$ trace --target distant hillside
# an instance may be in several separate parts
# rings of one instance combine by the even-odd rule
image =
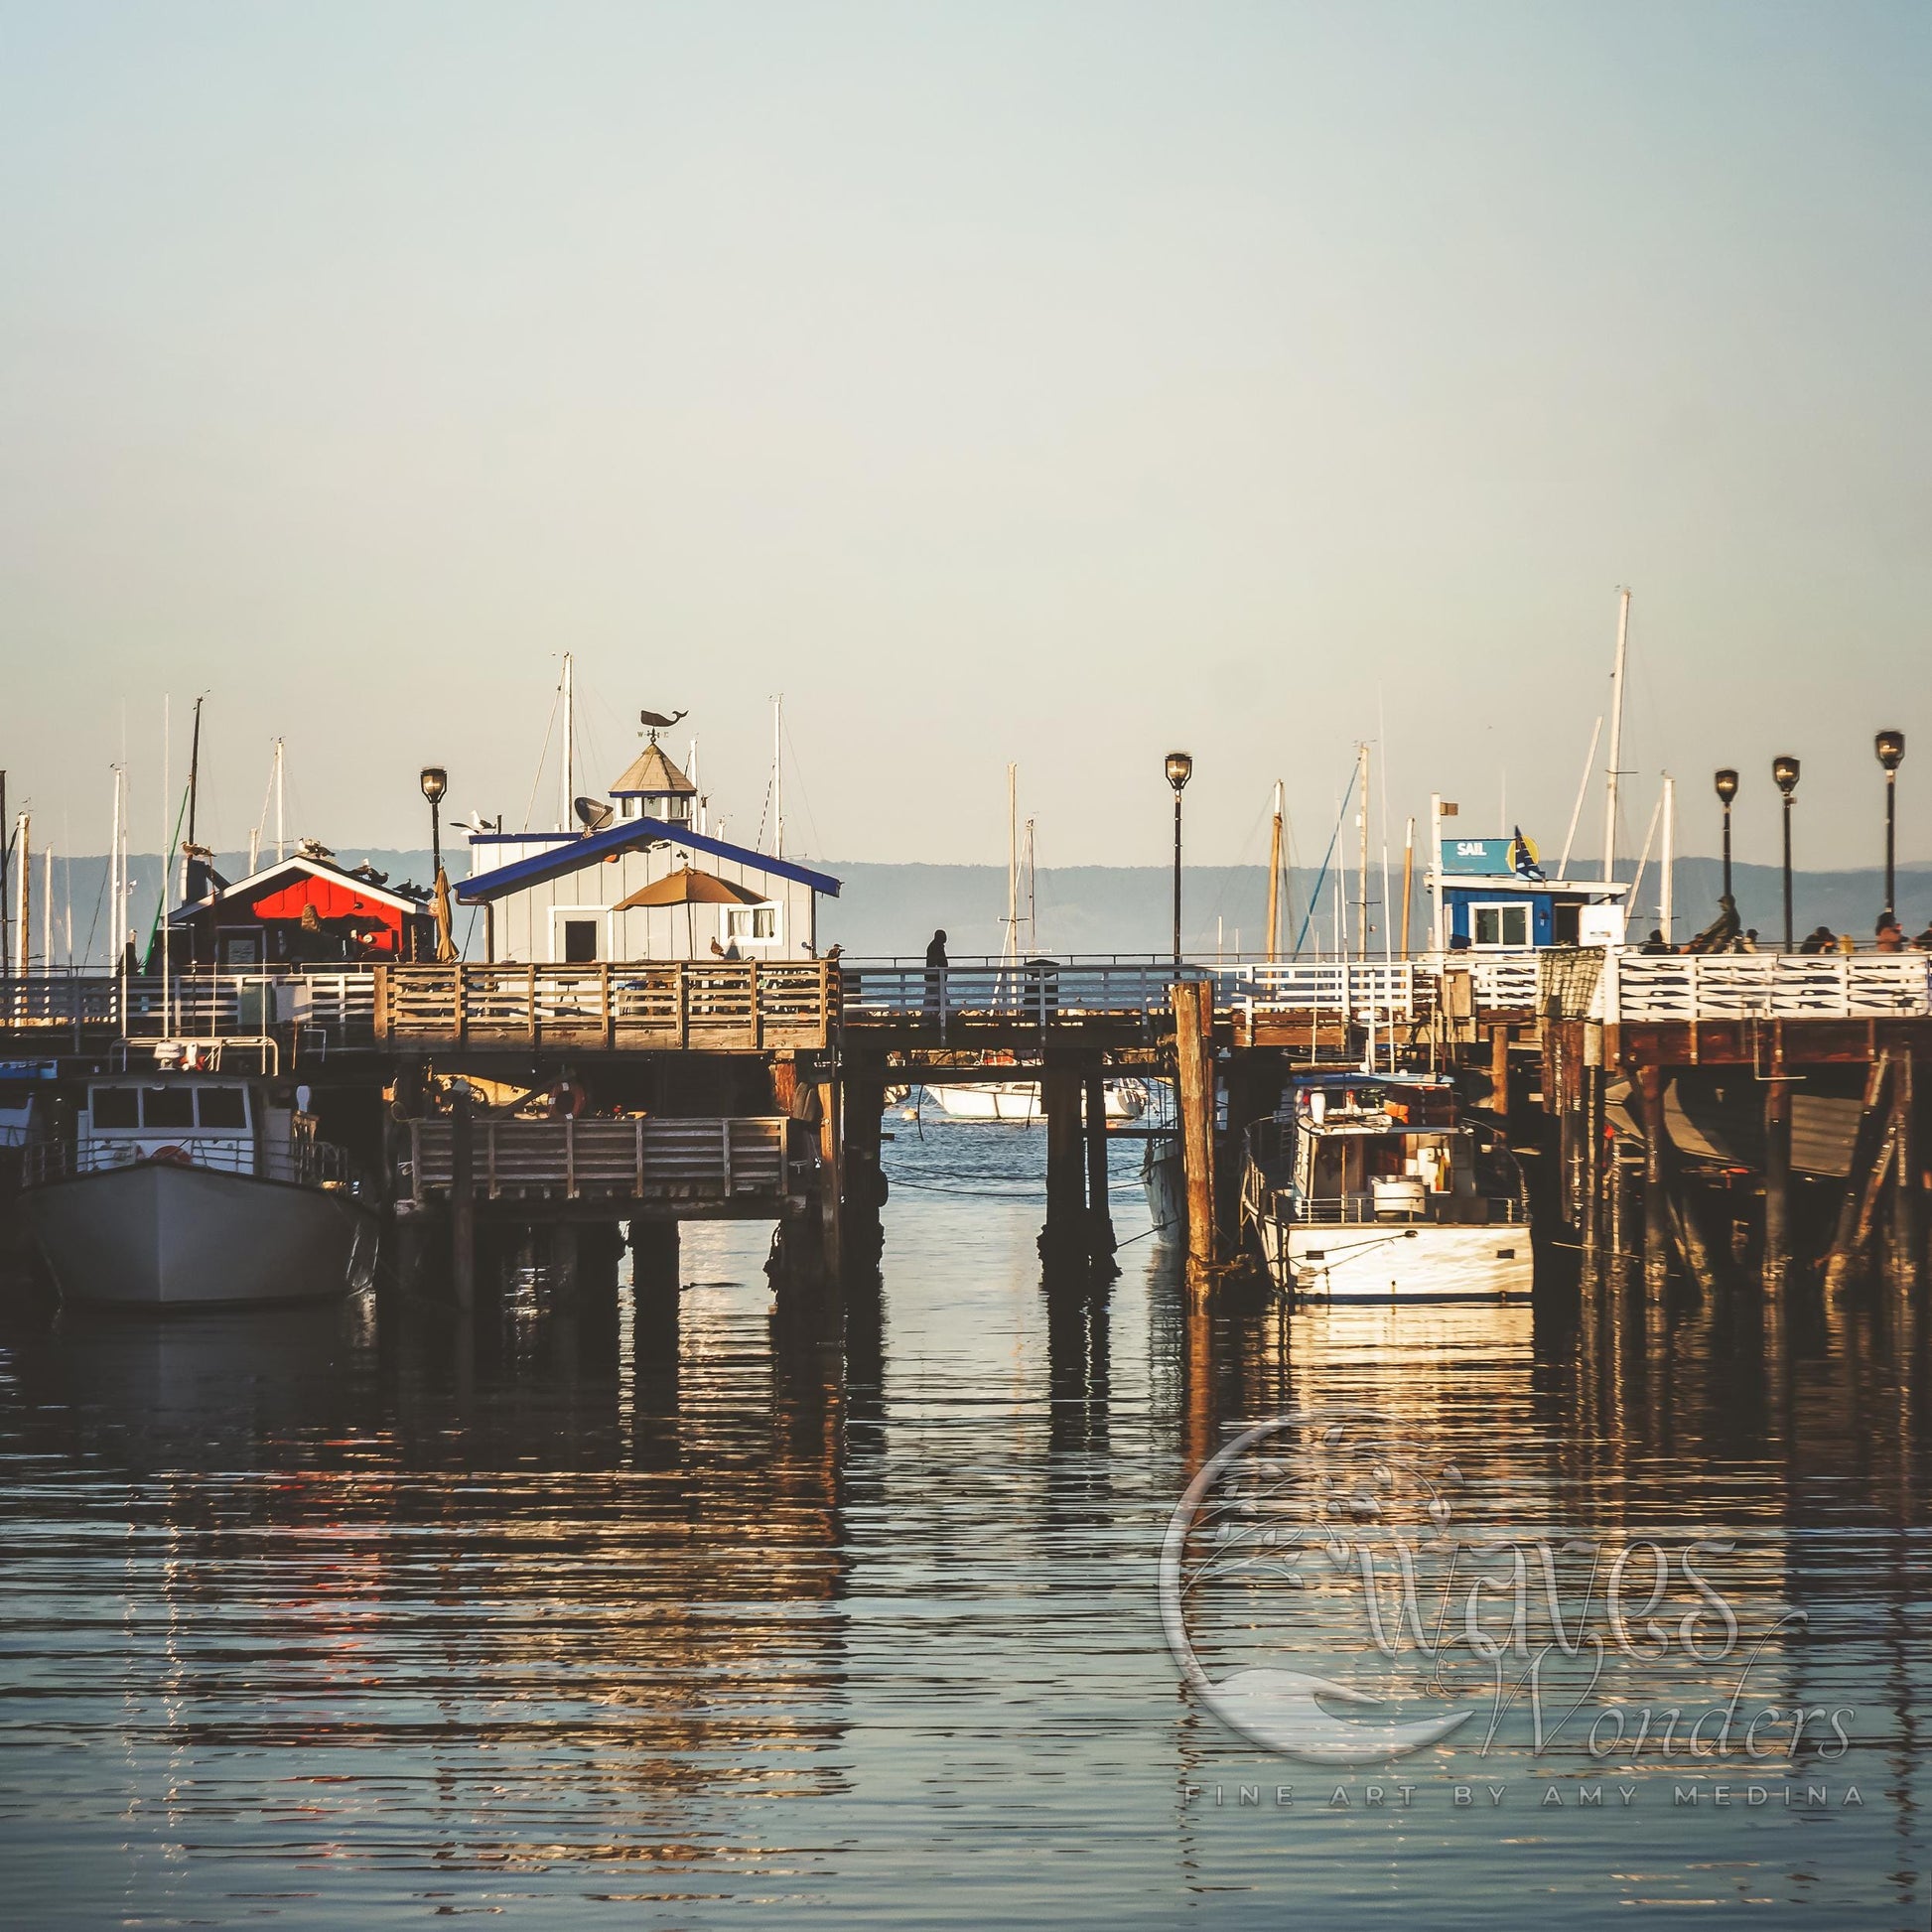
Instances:
[[[842,944],[852,955],[921,954],[935,927],[945,927],[955,958],[1001,951],[1007,880],[1003,867],[812,862],[842,880],[842,895],[820,904],[820,942]],[[1172,873],[1161,867],[1042,869],[1036,891],[1037,949],[1057,953],[1165,953],[1171,945]],[[1266,868],[1189,867],[1183,877],[1184,946],[1194,956],[1262,949],[1266,911]],[[64,964],[69,897],[74,958],[102,965],[106,955],[105,859],[97,855],[65,860],[56,854],[55,960]],[[1795,917],[1800,934],[1821,921],[1868,940],[1882,894],[1882,874],[1869,869],[1794,876]],[[1686,858],[1675,866],[1677,937],[1685,938],[1715,914],[1721,867],[1713,858]],[[1734,874],[1742,918],[1772,940],[1782,928],[1780,881],[1776,868],[1739,865]],[[354,848],[337,853],[345,867],[368,861],[395,883],[431,880],[429,852]],[[1900,915],[1912,933],[1932,919],[1932,865],[1913,865],[1899,870]],[[143,941],[153,919],[159,867],[155,855],[136,855],[131,864],[136,928]],[[1303,932],[1314,872],[1298,869],[1291,884],[1288,944]],[[1306,946],[1334,946],[1334,880],[1329,875],[1318,919],[1308,920]],[[44,869],[37,854],[33,880],[34,951],[42,949]],[[1644,882],[1637,931],[1647,931],[1655,916],[1657,870],[1652,866]],[[1418,882],[1411,912],[1413,944],[1426,943],[1428,907]],[[216,869],[232,880],[245,871],[245,853],[218,856]],[[1371,921],[1381,946],[1380,869],[1371,878]],[[1356,886],[1347,880],[1349,930],[1354,930]],[[457,878],[467,872],[467,848],[451,853]],[[459,910],[458,941],[465,940],[472,915]],[[1391,881],[1400,894],[1399,863]]]

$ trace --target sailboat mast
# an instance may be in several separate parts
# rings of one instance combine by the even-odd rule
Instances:
[[[1660,925],[1666,943],[1673,941],[1674,833],[1675,829],[1674,779],[1666,774],[1663,791],[1662,862],[1660,899]]]
[[[1265,954],[1268,964],[1278,963],[1279,956],[1280,885],[1284,815],[1282,781],[1276,780],[1274,792],[1272,822],[1270,871],[1268,887]]]
[[[277,861],[282,864],[286,856],[284,761],[284,742],[279,736],[274,745],[274,763]]]
[[[1606,773],[1606,801],[1604,839],[1603,882],[1613,882],[1620,748],[1622,694],[1626,657],[1630,595],[1627,587],[1619,593],[1619,618],[1612,680],[1610,728]]]
[[[1402,956],[1406,959],[1411,955],[1411,901],[1413,879],[1414,842],[1416,822],[1415,815],[1410,815],[1407,822],[1403,874],[1402,915]]]
[[[171,981],[170,966],[171,950],[167,901],[169,895],[171,829],[167,817],[171,788],[171,696],[164,694],[163,785],[161,791],[161,859],[157,920],[161,945],[162,1013],[161,1035],[165,1039],[172,1035]]]
[[[1357,957],[1365,962],[1368,956],[1369,919],[1368,914],[1369,833],[1369,747],[1366,742],[1358,746],[1358,824],[1359,828]]]
[[[563,763],[564,795],[559,818],[559,830],[568,829],[573,811],[574,792],[574,715],[573,654],[567,651],[563,655],[563,698],[564,726]]]
[[[29,975],[31,964],[31,810],[20,814],[18,825],[18,862],[19,894],[17,909],[18,951],[18,975],[24,979]]]
[[[782,753],[782,692],[774,697],[774,756],[772,785],[773,807],[773,856],[783,858]]]
[[[182,855],[182,896],[185,900],[192,896],[190,875],[192,863],[189,852],[197,844],[197,809],[198,803],[200,731],[204,696],[198,696],[195,703],[191,749],[191,765],[189,779],[187,836]]]
[[[1009,849],[1006,936],[1003,952],[1008,959],[1018,960],[1019,889],[1019,864],[1017,802],[1017,763],[1009,762],[1007,770]]]

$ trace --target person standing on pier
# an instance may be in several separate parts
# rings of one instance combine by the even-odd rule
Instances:
[[[937,929],[927,947],[925,956],[924,1009],[927,1018],[936,1021],[942,1019],[945,997],[945,981],[948,964],[946,949],[947,934],[944,929]]]

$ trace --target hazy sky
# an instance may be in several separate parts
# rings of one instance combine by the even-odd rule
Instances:
[[[1440,787],[1480,831],[1503,810],[1558,847],[1607,681],[1618,584],[1636,589],[1626,750],[1634,848],[1664,767],[1680,773],[1684,851],[1712,848],[1711,767],[1740,765],[1739,852],[1775,855],[1772,752],[1801,755],[1799,863],[1872,862],[1881,794],[1870,732],[1906,729],[1902,854],[1932,857],[1932,709],[1925,698],[1932,319],[1932,11],[1921,6],[1178,5],[0,5],[0,761],[58,843],[99,851],[124,718],[141,842],[157,843],[159,714],[208,689],[207,820],[233,846],[259,811],[272,734],[286,735],[297,828],[340,844],[421,842],[420,763],[449,764],[452,806],[523,821],[562,650],[577,653],[591,789],[634,752],[636,706],[690,707],[714,811],[749,838],[768,775],[770,692],[786,692],[791,840],[835,859],[1003,859],[1006,760],[1017,759],[1041,863],[1160,861],[1170,832],[1162,754],[1191,749],[1190,841],[1203,862],[1263,858],[1269,784],[1286,776],[1300,856],[1318,859],[1357,738],[1386,739],[1395,826]],[[1601,845],[1594,796],[1579,847]]]

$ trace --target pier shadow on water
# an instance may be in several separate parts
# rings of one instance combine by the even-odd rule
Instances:
[[[0,1917],[45,1927],[173,1921],[386,1925],[481,1910],[520,1923],[721,1925],[763,1923],[1492,1926],[1498,1921],[1903,1928],[1927,1922],[1925,1317],[1880,1288],[1839,1306],[1540,1296],[1532,1306],[1288,1310],[1252,1292],[1190,1297],[1173,1250],[1148,1235],[1127,1156],[1113,1174],[1120,1276],[1099,1286],[1041,1280],[1037,1134],[930,1124],[886,1149],[894,1182],[881,1275],[828,1302],[770,1290],[763,1227],[685,1227],[677,1297],[632,1287],[627,1257],[562,1285],[512,1260],[464,1323],[439,1296],[384,1287],[340,1308],[152,1321],[88,1320],[7,1286],[0,1339],[0,1622],[8,1645],[0,1723]],[[1745,1631],[1780,1630],[1757,1667],[1765,1704],[1853,1710],[1842,1755],[1823,1725],[1778,1759],[1591,1754],[1576,1729],[1537,1751],[1514,1711],[1486,1754],[1470,1734],[1386,1764],[1291,1760],[1232,1730],[1183,1677],[1162,1633],[1160,1552],[1177,1498],[1244,1425],[1309,1411],[1372,1413],[1421,1470],[1454,1470],[1456,1525],[1612,1549],[1728,1540],[1708,1567]],[[1209,1679],[1232,1661],[1360,1663],[1335,1618],[1349,1572],[1330,1560],[1284,1593],[1253,1576],[1204,1584],[1187,1610]],[[1722,1705],[1737,1663],[1689,1661],[1672,1651],[1618,1665],[1619,1708]],[[1632,1562],[1621,1577],[1629,1626],[1675,1625],[1697,1601],[1679,1588],[1645,1617],[1649,1572]]]

